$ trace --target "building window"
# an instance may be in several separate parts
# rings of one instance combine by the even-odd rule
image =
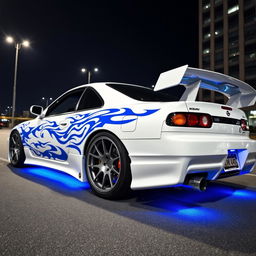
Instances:
[[[221,21],[219,22],[217,22],[215,26],[215,32],[214,33],[216,37],[221,36],[223,33],[223,22]]]
[[[210,31],[210,27],[209,26],[205,28],[203,28],[203,36],[205,40],[210,38],[211,36]]]
[[[252,127],[253,129],[254,127],[254,131],[255,133],[256,119],[256,111],[255,110],[251,110],[249,113],[248,122],[249,120],[250,131]]]
[[[204,11],[207,10],[211,9],[210,8],[210,3],[209,3],[205,5],[204,4],[203,9]]]
[[[229,65],[233,65],[237,64],[239,60],[239,56],[237,55],[235,56],[229,57]]]
[[[254,61],[256,60],[256,44],[248,44],[250,45],[246,45],[245,48],[245,59],[247,62]]]
[[[256,35],[255,37],[256,31],[256,25],[254,22],[245,26],[245,39],[246,41],[256,39]]]
[[[208,33],[204,35],[204,39],[208,39],[212,36],[210,35],[212,34]]]
[[[247,83],[251,86],[255,88],[256,88],[256,77],[253,79],[248,79],[250,80],[246,79],[246,83]]]
[[[215,66],[217,66],[223,64],[223,51],[218,51],[220,52],[216,52],[215,55]]]
[[[250,8],[251,7],[255,8],[255,0],[245,0],[244,3],[244,7],[246,8]]]
[[[210,66],[210,57],[211,56],[207,55],[203,57],[203,66],[206,67]]]
[[[238,14],[234,14],[236,15],[233,15],[228,18],[228,22],[229,28],[230,29],[238,28],[239,23],[239,19]]]
[[[237,63],[239,60],[239,49],[237,47],[229,49],[229,64]]]
[[[215,0],[215,5],[218,5],[222,3],[222,0]]]
[[[256,10],[256,7],[252,7],[254,8],[247,9],[244,14],[244,20],[245,24],[256,20],[256,12],[255,14]]]
[[[239,66],[237,65],[233,65],[235,66],[229,66],[229,75],[236,78],[239,78]]]
[[[225,68],[221,67],[214,70],[219,73],[224,73],[224,69]]]
[[[230,14],[238,11],[239,9],[239,5],[236,5],[228,9],[228,14]]]
[[[220,29],[215,31],[215,35],[218,36],[222,35],[223,31],[224,30]]]
[[[230,30],[228,37],[229,35],[229,44],[232,48],[233,47],[238,45],[239,36],[238,38],[238,29],[236,29],[231,31]]]
[[[223,47],[223,36],[218,36],[220,37],[216,37],[215,40],[215,49],[218,50],[222,49]]]
[[[223,17],[223,5],[219,5],[221,6],[216,7],[215,12],[215,20],[222,19]]]
[[[206,41],[204,41],[203,44],[203,49],[210,49],[210,41],[208,40]]]
[[[210,17],[210,12],[207,12],[203,13],[203,23],[204,25],[209,24],[211,20]]]
[[[246,61],[255,61],[256,59],[256,51],[247,55],[246,56]]]
[[[210,23],[211,21],[211,19],[209,18],[205,19],[204,18],[203,24],[206,25]]]
[[[256,63],[254,62],[250,62],[252,63],[247,63],[245,69],[245,73],[246,79],[250,79],[254,78],[255,80],[256,76]]]
[[[204,49],[203,52],[203,54],[209,54],[210,53],[210,49]]]

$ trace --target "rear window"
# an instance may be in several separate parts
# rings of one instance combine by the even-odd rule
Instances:
[[[178,101],[181,97],[185,90],[184,86],[180,85],[179,85],[172,87],[159,91],[156,92],[149,88],[130,85],[118,84],[106,84],[110,87],[120,92],[133,99],[141,101],[158,102],[165,102]]]

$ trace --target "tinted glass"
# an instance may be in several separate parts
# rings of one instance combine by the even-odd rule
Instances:
[[[71,92],[65,95],[53,103],[48,110],[46,116],[52,115],[63,114],[61,113],[71,112],[76,110],[76,106],[84,90],[84,88],[83,88]]]
[[[89,87],[88,87],[82,97],[78,108],[77,110],[83,110],[87,109],[98,108],[103,106],[103,101],[102,99],[97,92],[93,89]]]
[[[181,85],[179,85],[172,87],[159,91],[156,92],[151,89],[135,86],[119,84],[107,84],[107,85],[116,90],[126,95],[127,96],[136,100],[142,101],[157,102],[164,102],[179,101],[179,100],[184,92],[185,91],[185,87]]]

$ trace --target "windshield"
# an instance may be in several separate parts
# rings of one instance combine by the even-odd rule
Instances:
[[[181,85],[179,85],[172,87],[159,91],[156,92],[149,88],[137,86],[121,84],[110,84],[108,83],[107,85],[112,88],[120,92],[133,99],[141,101],[158,102],[164,102],[179,101],[179,100],[184,92],[185,91],[185,87]]]

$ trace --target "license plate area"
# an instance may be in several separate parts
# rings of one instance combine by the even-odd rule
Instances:
[[[229,149],[228,154],[225,164],[224,169],[226,171],[236,170],[239,169],[238,155],[237,154],[236,150],[230,150]]]

